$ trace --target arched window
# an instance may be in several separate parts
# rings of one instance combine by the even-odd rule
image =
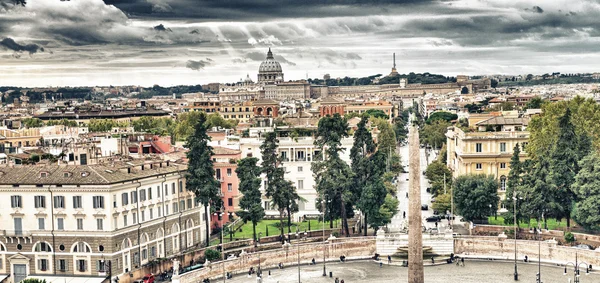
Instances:
[[[179,234],[180,228],[177,222],[174,225],[173,223],[171,234],[173,235],[172,238],[172,251],[174,252],[179,251],[180,245],[179,238]]]
[[[148,259],[148,249],[146,243],[147,243],[149,238],[147,233],[143,233],[141,237],[140,242],[142,246],[142,261],[144,261]]]
[[[186,243],[187,247],[191,247],[193,244],[193,231],[194,223],[192,219],[189,219],[186,223]]]
[[[85,242],[76,242],[72,247],[71,252],[76,253],[91,253],[91,249],[89,245]]]
[[[129,238],[125,238],[122,243],[122,249],[130,248],[132,246],[131,241]]]
[[[501,176],[500,179],[500,190],[505,191],[506,189],[506,176]]]
[[[6,249],[5,245],[1,242],[0,243],[0,253],[2,251],[6,251]]]
[[[161,228],[159,228],[156,234],[157,244],[156,248],[158,257],[163,257],[164,255],[164,248],[163,250],[164,244],[164,230]]]
[[[52,252],[52,248],[50,244],[47,242],[39,242],[35,244],[32,250],[34,252]],[[2,248],[0,244],[0,251],[2,251]]]

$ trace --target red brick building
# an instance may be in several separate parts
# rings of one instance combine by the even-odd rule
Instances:
[[[328,98],[324,98],[321,102],[321,104],[319,107],[319,111],[320,117],[324,117],[328,115],[332,116],[336,113],[337,113],[342,116],[344,116],[345,112],[345,108],[346,106],[344,102],[336,99],[332,97],[326,97]]]

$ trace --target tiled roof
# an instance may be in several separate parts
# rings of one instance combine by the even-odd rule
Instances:
[[[213,147],[213,151],[214,155],[232,155],[239,154],[242,152],[240,151],[231,149],[223,147]]]
[[[36,184],[53,185],[104,185],[139,179],[167,173],[173,173],[187,169],[186,165],[177,164],[171,163],[168,167],[164,161],[161,168],[158,163],[154,163],[152,170],[149,163],[144,165],[144,170],[140,169],[142,164],[135,164],[129,165],[123,164],[119,166],[101,165],[59,165],[31,166],[27,165],[11,167],[0,167],[0,185],[32,185]],[[131,169],[128,174],[128,167]]]
[[[508,118],[500,116],[496,117],[494,117],[477,123],[475,124],[479,126],[496,125],[528,125],[529,119],[525,118]]]

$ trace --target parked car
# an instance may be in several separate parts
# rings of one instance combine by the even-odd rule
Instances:
[[[439,234],[439,232],[438,228],[430,228],[428,232],[430,233],[428,234]]]
[[[426,218],[426,221],[429,222],[438,222],[440,221],[440,217],[437,215],[432,215],[434,216],[430,216]]]
[[[580,244],[573,247],[577,249],[589,250],[593,250],[593,247],[589,246],[591,245],[584,244]]]
[[[421,210],[428,210],[428,205],[427,204],[423,204],[421,207]]]
[[[142,280],[143,280],[143,283],[154,283],[155,279],[153,275],[152,274],[148,274],[144,276]]]

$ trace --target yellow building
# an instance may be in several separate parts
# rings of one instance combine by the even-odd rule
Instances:
[[[219,110],[219,114],[225,119],[233,119],[237,120],[241,123],[250,123],[254,116],[253,107],[253,103],[250,101],[246,101],[244,102],[222,102]]]
[[[499,183],[499,191],[500,199],[504,199],[504,193],[506,189],[507,178],[510,170],[510,162],[514,147],[518,142],[521,147],[521,160],[526,159],[527,155],[522,146],[527,144],[530,134],[526,130],[529,120],[528,118],[510,118],[499,116],[480,121],[471,126],[470,130],[464,131],[457,127],[449,127],[446,134],[447,140],[447,165],[453,172],[453,177],[456,177],[467,174],[481,174],[494,175],[497,179]]]

